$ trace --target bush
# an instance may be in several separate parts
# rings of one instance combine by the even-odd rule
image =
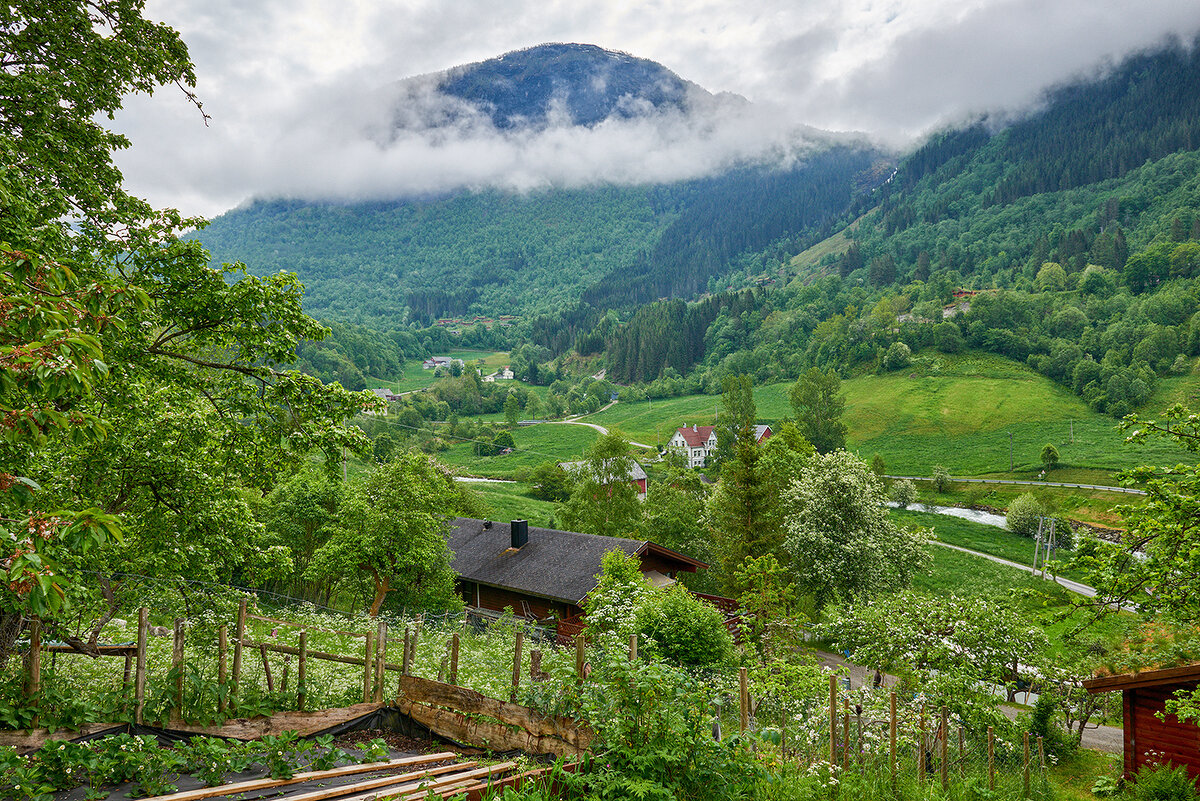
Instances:
[[[1031,735],[1043,737],[1043,745],[1047,754],[1051,754],[1061,759],[1071,756],[1078,748],[1080,738],[1055,724],[1054,718],[1059,706],[1060,698],[1053,692],[1047,691],[1040,693],[1031,713],[1028,729]]]
[[[892,500],[902,509],[906,508],[915,502],[917,495],[917,491],[915,485],[911,480],[905,479],[899,479],[893,483],[890,495]]]
[[[650,649],[659,656],[674,663],[691,666],[711,666],[726,662],[733,655],[733,639],[726,628],[723,614],[712,605],[696,597],[680,584],[664,592],[655,594],[638,612],[638,625],[640,633],[651,640]]]
[[[939,493],[944,493],[948,491],[952,482],[951,477],[947,469],[940,465],[933,467],[932,478],[935,490]]]
[[[1013,533],[1032,538],[1036,535],[1039,523],[1038,517],[1045,515],[1046,511],[1041,502],[1030,492],[1026,492],[1012,501],[1008,508],[1006,518],[1007,528]]]
[[[1143,767],[1138,773],[1134,783],[1129,789],[1129,797],[1134,801],[1196,801],[1199,797],[1196,784],[1190,777],[1185,766],[1173,767],[1169,765],[1158,765],[1151,767]]]
[[[896,342],[891,345],[885,353],[883,360],[883,365],[886,370],[896,370],[908,367],[911,361],[912,353],[908,345],[902,342]]]

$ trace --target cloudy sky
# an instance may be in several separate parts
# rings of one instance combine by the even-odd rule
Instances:
[[[604,0],[149,0],[147,15],[179,29],[197,66],[199,95],[212,119],[208,127],[178,93],[163,89],[152,98],[131,98],[116,125],[133,139],[133,148],[117,157],[130,189],[157,204],[212,217],[254,196],[356,199],[491,185],[527,190],[543,186],[688,177],[753,157],[802,158],[806,142],[794,132],[799,125],[839,131],[859,131],[899,148],[930,130],[980,112],[1018,113],[1033,104],[1046,85],[1098,73],[1126,54],[1200,31],[1200,3],[1187,0]],[[383,147],[362,134],[388,114],[396,80],[485,59],[518,48],[554,41],[585,42],[655,60],[710,91],[736,93],[753,102],[753,109],[702,121],[677,119],[604,124],[593,130],[506,134],[472,128],[440,136],[409,134]]]

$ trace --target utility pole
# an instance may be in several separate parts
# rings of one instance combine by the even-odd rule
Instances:
[[[1013,435],[1011,431],[1006,433],[1008,433],[1010,440],[1010,466],[1009,473],[1013,472]]]

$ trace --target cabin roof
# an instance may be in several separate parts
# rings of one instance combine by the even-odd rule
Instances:
[[[529,526],[527,543],[519,549],[511,548],[511,523],[492,522],[486,529],[482,519],[458,518],[452,521],[447,543],[453,553],[452,567],[461,579],[579,605],[596,586],[603,554],[616,548],[629,555],[653,555],[682,571],[693,572],[708,565],[700,561],[647,541],[594,535]]]
[[[1083,681],[1083,685],[1088,691],[1093,693],[1167,685],[1182,684],[1200,681],[1200,663],[1189,665],[1093,678]]]

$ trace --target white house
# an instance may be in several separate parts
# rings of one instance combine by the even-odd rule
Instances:
[[[717,437],[714,426],[693,426],[679,428],[668,443],[668,447],[684,454],[687,466],[691,468],[704,467],[707,459],[717,449]],[[760,444],[772,435],[770,427],[764,424],[757,424],[754,428],[755,441]]]
[[[717,446],[717,439],[714,426],[699,426],[693,425],[689,427],[682,427],[678,429],[668,443],[668,447],[684,454],[687,466],[691,468],[703,467],[708,457]]]
[[[515,378],[515,374],[510,366],[504,366],[499,370],[491,374],[482,377],[482,382],[494,382],[498,380],[512,380]]]

